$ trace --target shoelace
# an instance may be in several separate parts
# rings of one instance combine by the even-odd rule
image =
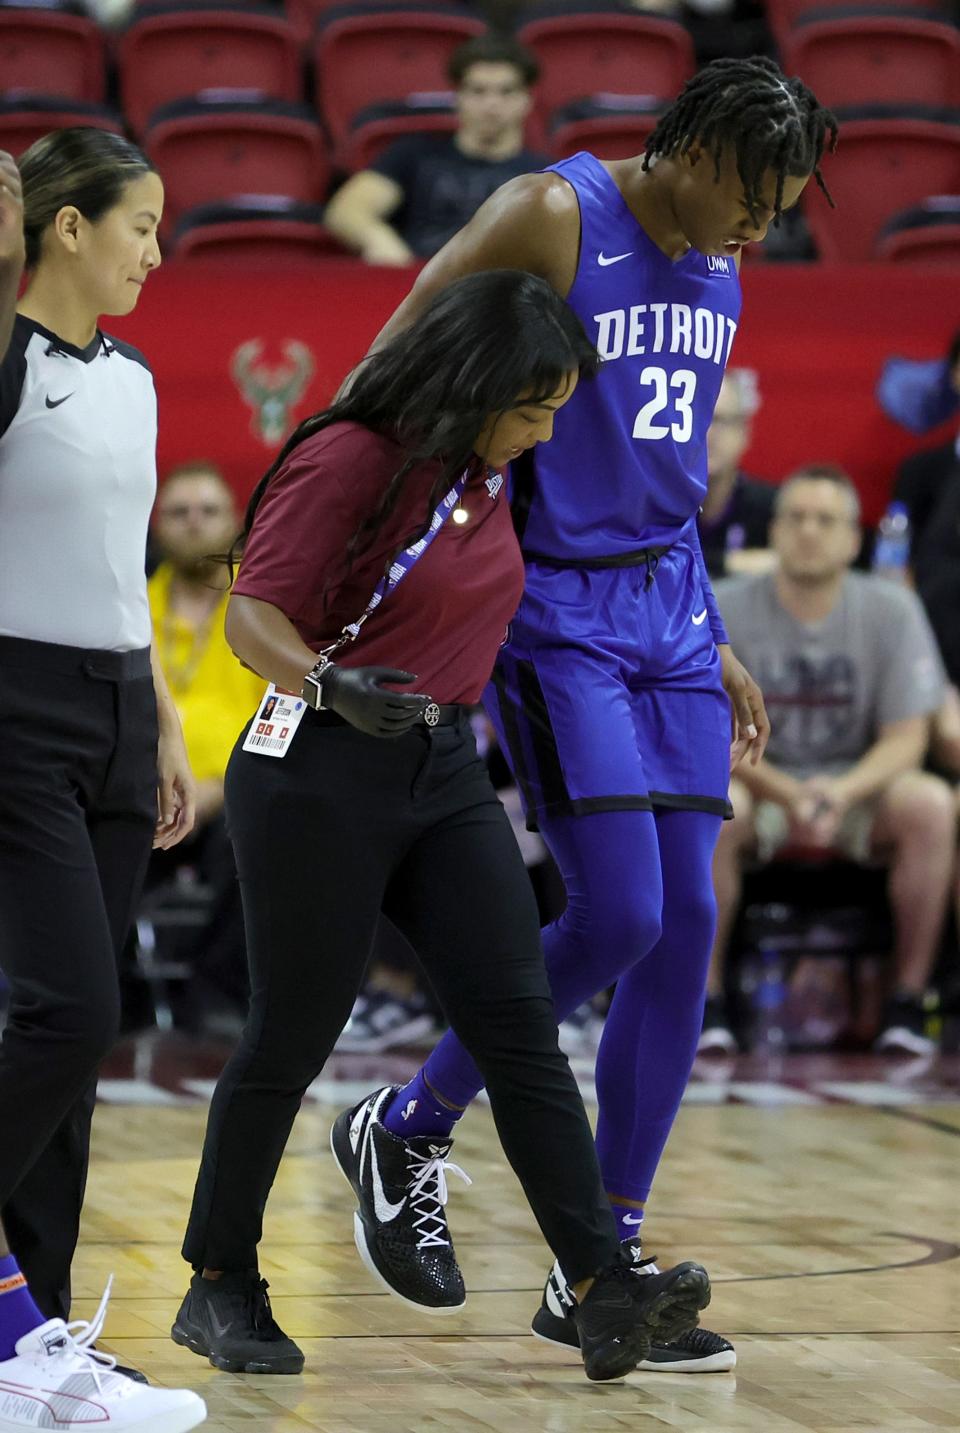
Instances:
[[[408,1159],[408,1167],[411,1177],[407,1187],[410,1192],[411,1211],[415,1211],[413,1223],[419,1234],[418,1249],[427,1247],[449,1245],[450,1241],[443,1208],[448,1200],[447,1170],[456,1175],[468,1186],[472,1184],[470,1177],[456,1164],[445,1160],[442,1154],[426,1156],[411,1148]]]
[[[262,1278],[255,1282],[252,1281],[246,1295],[253,1326],[259,1332],[271,1333],[274,1323],[271,1305],[267,1292],[269,1285],[266,1279]]]
[[[636,1255],[639,1251],[635,1251],[634,1256],[634,1261],[631,1267],[631,1272],[640,1275],[648,1273],[654,1274],[659,1272],[656,1262],[655,1257],[637,1258]]]
[[[57,1350],[54,1356],[69,1356],[83,1359],[94,1379],[98,1392],[103,1393],[102,1375],[116,1368],[116,1358],[92,1346],[102,1332],[114,1276],[111,1274],[97,1310],[92,1321],[74,1320],[65,1325],[65,1343],[62,1350]]]

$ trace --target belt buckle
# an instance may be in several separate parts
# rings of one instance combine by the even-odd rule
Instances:
[[[430,702],[424,709],[423,714],[423,719],[426,725],[431,728],[436,727],[440,720],[440,710],[439,705],[434,702]]]

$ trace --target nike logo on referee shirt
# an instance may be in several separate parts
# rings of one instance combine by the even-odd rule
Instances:
[[[45,404],[48,409],[53,409],[59,406],[66,401],[69,397],[73,396],[72,392],[58,399],[52,400],[48,394],[45,399]]]
[[[625,253],[614,256],[607,256],[601,251],[598,255],[597,261],[599,266],[604,267],[615,264],[632,255],[633,251],[629,251]]]

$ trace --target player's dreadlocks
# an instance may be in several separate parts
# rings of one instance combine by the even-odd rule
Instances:
[[[799,78],[787,78],[772,59],[758,56],[746,59],[721,58],[706,65],[691,79],[660,120],[647,143],[643,167],[648,170],[653,156],[685,153],[695,141],[701,143],[712,156],[719,179],[721,151],[725,145],[733,145],[748,207],[752,214],[760,207],[762,178],[771,169],[777,177],[774,219],[780,217],[785,177],[801,177],[812,173],[832,208],[834,204],[818,167],[825,145],[831,153],[836,147],[838,124],[833,114],[823,107]]]

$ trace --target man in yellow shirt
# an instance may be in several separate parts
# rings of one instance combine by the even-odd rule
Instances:
[[[147,884],[155,888],[186,863],[212,892],[211,916],[186,955],[196,973],[184,1001],[184,1016],[197,1023],[211,1004],[221,1004],[225,995],[238,1007],[245,996],[246,981],[242,920],[233,856],[223,819],[223,783],[226,766],[237,737],[263,695],[265,681],[240,665],[224,638],[224,621],[229,585],[228,568],[216,558],[227,551],[240,525],[232,491],[217,467],[199,460],[173,469],[161,486],[154,511],[152,532],[160,564],[147,584],[157,653],[179,714],[198,789],[195,833],[178,848],[172,861],[165,852],[154,852]]]
[[[197,827],[221,813],[223,802],[223,775],[235,741],[262,694],[266,683],[241,665],[226,644],[223,627],[229,584],[227,565],[214,559],[230,547],[239,525],[233,494],[218,468],[198,461],[175,468],[161,486],[154,513],[153,532],[161,563],[147,584],[158,655],[183,725],[185,740],[198,785]]]

